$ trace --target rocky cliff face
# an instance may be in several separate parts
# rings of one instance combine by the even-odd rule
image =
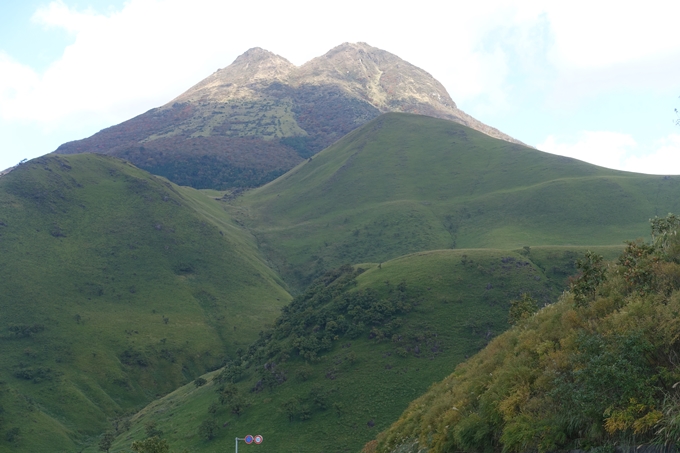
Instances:
[[[500,139],[517,142],[512,138],[478,121],[459,110],[442,85],[429,74],[392,54],[363,43],[345,43],[298,67],[279,56],[260,48],[250,49],[225,68],[217,71],[167,104],[100,132],[89,138],[61,145],[56,153],[98,152],[125,158],[142,168],[167,177],[177,183],[202,188],[252,187],[266,183],[332,143],[355,128],[384,112],[404,112],[422,114],[455,121]]]

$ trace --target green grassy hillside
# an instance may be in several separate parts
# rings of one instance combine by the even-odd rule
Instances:
[[[507,328],[509,302],[528,292],[542,304],[554,301],[563,289],[562,278],[552,279],[521,253],[497,250],[442,250],[412,254],[380,264],[361,264],[355,269],[347,267],[326,274],[284,309],[282,316],[233,362],[221,372],[205,376],[207,383],[200,387],[190,384],[154,403],[133,417],[132,430],[119,433],[111,452],[126,452],[132,441],[146,437],[146,426],[152,422],[175,451],[218,452],[232,449],[235,437],[261,433],[266,441],[256,448],[261,452],[286,451],[333,452],[356,451],[378,432],[391,424],[410,401]],[[541,252],[568,267],[570,255],[556,249]],[[214,439],[206,440],[206,426],[213,426]],[[218,391],[229,393],[220,404]],[[86,452],[96,452],[94,445]]]
[[[227,216],[220,204],[191,189],[180,188],[116,159],[96,155],[48,156],[28,162],[0,179],[0,431],[0,451],[73,452],[109,427],[111,418],[123,417],[211,369],[219,368],[239,348],[251,343],[266,322],[271,322],[290,298],[277,276],[268,268],[257,251],[254,240]]]
[[[544,308],[495,339],[482,351],[458,367],[456,371],[409,405],[397,422],[364,447],[364,453],[387,452],[486,452],[565,451],[569,450],[606,451],[652,443],[665,446],[663,452],[680,448],[680,367],[676,358],[680,343],[680,242],[677,238],[678,218],[655,230],[654,244],[630,243],[616,262],[607,264],[594,258],[586,259],[570,292],[564,294],[558,303]]]
[[[255,232],[261,245],[288,280],[301,288],[325,269],[347,262],[380,262],[415,251],[448,248],[498,248],[509,249],[541,245],[621,245],[625,239],[645,235],[648,218],[677,210],[680,197],[680,178],[642,175],[610,170],[491,138],[459,124],[423,116],[391,113],[375,119],[270,184],[249,192],[235,202],[233,212]]]

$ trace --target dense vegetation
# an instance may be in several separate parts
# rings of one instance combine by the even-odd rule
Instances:
[[[112,154],[129,161],[141,168],[157,175],[163,176],[180,185],[204,189],[210,188],[221,190],[232,188],[250,188],[262,185],[276,178],[302,160],[291,147],[278,141],[270,141],[257,138],[223,137],[190,137],[174,136],[167,138],[162,138],[146,143],[142,146],[135,144],[119,148]]]
[[[249,347],[241,350],[238,357],[221,370],[210,374],[154,403],[133,418],[130,432],[118,435],[112,451],[125,451],[132,441],[148,436],[146,426],[154,423],[173,448],[210,452],[232,448],[234,437],[261,433],[266,439],[257,451],[356,451],[378,431],[389,426],[414,398],[451,372],[454,366],[473,354],[506,329],[510,301],[527,292],[542,305],[557,299],[562,287],[562,280],[553,281],[528,259],[517,252],[490,250],[455,251],[450,250],[414,254],[380,264],[366,264],[355,267],[345,266],[326,273],[284,308],[280,317]]]
[[[680,338],[680,218],[671,216],[652,219],[652,243],[630,242],[616,262],[606,263],[597,254],[587,253],[578,263],[580,272],[572,281],[571,290],[563,295],[558,303],[544,308],[495,339],[481,352],[457,368],[455,372],[412,403],[395,424],[363,448],[365,452],[413,452],[426,450],[430,452],[512,452],[586,449],[654,443],[678,447],[680,436],[680,370],[678,359]]]
[[[276,276],[260,258],[253,240],[232,222],[217,202],[193,190],[180,188],[114,158],[92,155],[48,156],[26,163],[0,179],[0,386],[0,451],[75,451],[110,426],[111,420],[125,418],[155,399],[202,374],[223,365],[238,349],[251,343],[266,322],[273,320],[290,297]]]

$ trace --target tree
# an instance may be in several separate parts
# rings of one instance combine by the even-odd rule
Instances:
[[[210,419],[203,421],[199,428],[199,435],[204,439],[209,441],[216,437],[218,429],[218,426],[215,420]]]
[[[297,398],[293,397],[282,404],[282,408],[284,412],[288,417],[289,421],[293,421],[300,411],[300,402]]]
[[[587,305],[589,301],[594,298],[597,287],[607,279],[605,273],[606,269],[603,261],[603,257],[594,253],[589,250],[585,253],[584,258],[576,261],[576,266],[580,273],[576,279],[571,282],[571,290],[574,295],[574,299],[577,306],[581,307]]]
[[[524,319],[528,318],[538,310],[538,303],[527,293],[523,293],[519,299],[510,302],[509,319],[509,324],[515,324]]]
[[[8,429],[6,433],[5,438],[8,442],[12,443],[13,442],[18,442],[20,438],[20,428],[18,427],[13,427],[15,428]]]
[[[111,432],[106,432],[101,436],[98,448],[100,452],[101,451],[108,453],[115,439],[115,435]]]
[[[222,405],[226,405],[230,403],[238,394],[238,389],[234,384],[229,384],[224,386],[219,393],[219,401]]]
[[[166,440],[162,439],[157,436],[154,436],[141,441],[136,441],[132,443],[131,448],[135,453],[170,453],[170,448]]]
[[[162,431],[158,429],[157,424],[155,421],[150,421],[145,424],[145,428],[146,436],[147,438],[158,437],[160,438],[163,434],[163,432]]]
[[[655,248],[659,249],[664,256],[668,257],[674,245],[677,245],[677,234],[680,227],[680,217],[670,213],[666,217],[660,218],[656,216],[652,219],[650,219],[652,244]]]

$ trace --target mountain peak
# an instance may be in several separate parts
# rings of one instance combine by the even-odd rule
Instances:
[[[371,46],[365,42],[351,43],[346,42],[332,49],[325,54],[312,60],[300,67],[296,74],[298,80],[303,79],[305,83],[327,83],[340,84],[359,98],[366,100],[378,108],[381,112],[398,111],[441,117],[461,122],[462,115],[444,87],[430,74],[389,52]]]
[[[123,157],[149,171],[160,174],[177,183],[204,188],[252,187],[266,183],[382,113],[399,112],[430,116],[457,122],[493,137],[517,143],[514,139],[480,122],[459,109],[446,90],[432,75],[391,53],[362,42],[346,42],[298,67],[279,55],[259,47],[252,48],[240,55],[228,66],[218,70],[164,106],[149,111],[120,125],[106,129],[90,138],[61,145],[56,153],[96,152]]]
[[[250,90],[243,90],[246,86],[276,81],[286,82],[291,72],[297,67],[284,58],[278,55],[259,47],[255,47],[248,50],[236,58],[232,64],[223,69],[219,69],[213,74],[169,103],[186,102],[205,100],[224,102],[232,98],[245,96]]]
[[[255,47],[248,50],[236,58],[230,67],[234,66],[238,67],[243,66],[249,68],[253,65],[258,68],[277,67],[283,67],[294,70],[295,66],[284,58],[274,53],[259,47]]]

